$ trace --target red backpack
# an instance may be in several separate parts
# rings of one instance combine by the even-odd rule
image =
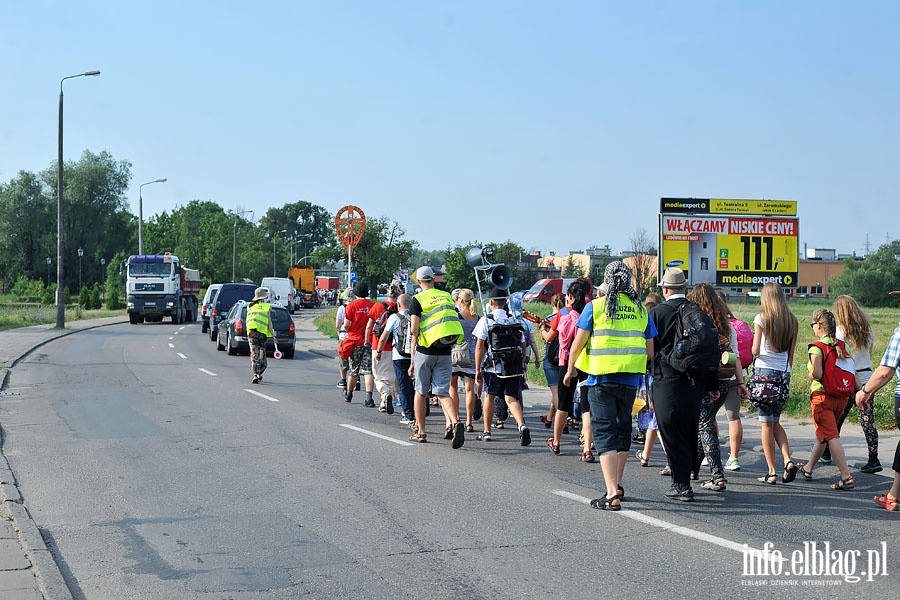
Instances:
[[[838,340],[833,346],[820,341],[811,343],[808,347],[817,347],[823,352],[824,362],[821,382],[827,395],[838,398],[850,398],[856,391],[855,366],[853,358],[849,356],[843,340]]]
[[[730,320],[731,325],[735,332],[737,338],[738,352],[741,364],[743,368],[749,367],[753,360],[752,351],[752,347],[754,334],[748,325],[743,321],[735,318]]]

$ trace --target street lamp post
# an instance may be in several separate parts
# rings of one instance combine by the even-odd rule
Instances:
[[[65,326],[65,287],[63,283],[64,272],[63,265],[64,243],[63,208],[63,201],[64,179],[63,172],[64,168],[63,161],[63,116],[64,112],[63,87],[63,82],[68,79],[85,76],[100,76],[100,70],[93,70],[66,77],[60,79],[60,88],[58,108],[58,143],[57,184],[58,202],[57,211],[57,233],[58,237],[57,250],[57,279],[56,302],[56,327],[62,330]]]
[[[101,258],[101,302],[103,302],[105,298],[105,290],[106,284],[105,286],[106,279],[105,266],[106,262],[105,258]]]
[[[277,277],[276,256],[276,245],[277,235],[280,233],[286,233],[288,230],[281,230],[273,234],[273,277]]]
[[[143,241],[143,229],[142,206],[142,189],[144,186],[156,183],[163,183],[167,181],[167,178],[162,178],[144,183],[139,186],[139,254],[144,254]]]
[[[84,251],[82,247],[78,247],[77,253],[79,258],[79,293],[83,286],[82,281],[82,259]]]
[[[50,281],[50,268],[52,261],[51,257],[47,257],[46,261],[47,265],[47,286],[49,289]]]
[[[236,226],[238,215],[242,216],[248,213],[253,213],[253,210],[246,210],[242,211],[238,211],[234,213],[234,220],[233,243],[233,263],[232,276],[231,281],[234,282],[236,275],[235,271],[236,263]]]

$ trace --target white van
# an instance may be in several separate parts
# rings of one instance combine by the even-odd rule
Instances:
[[[278,277],[264,277],[260,286],[269,289],[269,301],[273,303],[277,303],[283,306],[292,314],[295,312],[295,291],[291,279]]]

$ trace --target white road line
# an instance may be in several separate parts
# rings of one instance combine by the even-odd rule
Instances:
[[[622,516],[674,533],[719,546],[731,550],[742,553],[753,549],[748,546],[695,530],[670,523],[654,517],[649,516],[627,508],[623,508],[618,512]],[[585,504],[590,504],[590,499],[562,490],[552,490],[553,494]]]
[[[187,359],[188,357],[182,353],[178,352],[177,355],[183,359]]]
[[[244,391],[257,396],[268,400],[274,402],[279,402],[279,400],[275,398],[266,395],[251,389],[246,389],[242,390]]]
[[[171,336],[167,339],[172,340],[175,338]]]
[[[198,370],[202,372],[211,376],[215,377],[218,375],[216,374],[203,368],[198,368]]]
[[[168,343],[168,345],[170,348],[174,348],[176,346],[172,343]]]
[[[348,424],[340,424],[340,426],[355,431],[390,442],[403,446],[411,446],[416,445],[410,442],[399,440],[370,431]]]

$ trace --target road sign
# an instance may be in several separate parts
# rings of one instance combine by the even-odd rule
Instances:
[[[356,283],[357,281],[357,272],[355,271],[351,271],[350,276],[350,283]]]
[[[662,198],[660,210],[660,268],[676,264],[684,270],[690,285],[707,282],[717,286],[741,288],[758,288],[771,280],[791,289],[798,286],[798,252],[799,220],[796,216],[796,202],[771,200],[684,199]]]

